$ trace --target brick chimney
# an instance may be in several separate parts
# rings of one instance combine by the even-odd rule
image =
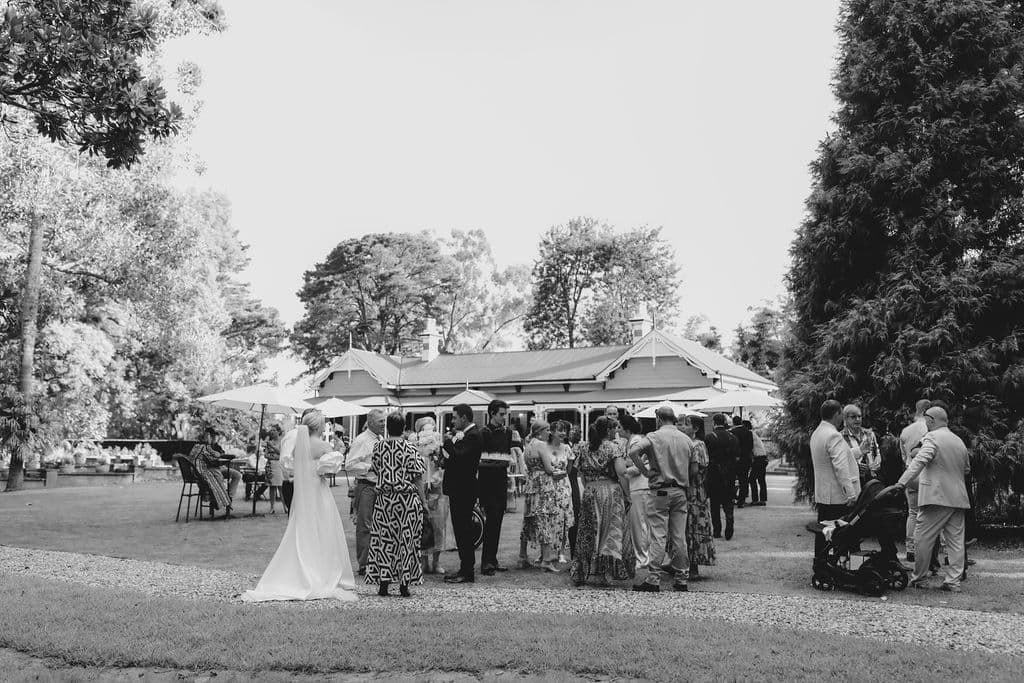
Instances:
[[[652,326],[646,303],[642,301],[638,306],[636,314],[629,320],[631,335],[631,342],[636,342],[651,331]]]
[[[440,338],[435,319],[429,317],[425,322],[425,327],[423,332],[419,335],[421,342],[421,360],[428,363],[438,357],[439,353]]]

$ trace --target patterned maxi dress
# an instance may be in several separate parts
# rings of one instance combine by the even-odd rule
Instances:
[[[401,438],[389,438],[375,444],[372,456],[373,468],[378,478],[371,520],[370,543],[365,575],[365,583],[396,582],[400,584],[422,583],[422,572],[419,550],[422,533],[423,513],[414,482],[424,474],[424,466],[416,447]]]
[[[576,448],[577,462],[584,484],[580,507],[575,555],[570,571],[571,580],[578,583],[592,576],[600,583],[610,577],[619,580],[635,577],[636,558],[626,519],[624,495],[614,470],[614,459],[623,457],[622,446],[610,441],[602,442],[596,452],[590,451],[588,441],[582,441]]]
[[[567,531],[573,524],[571,490],[567,477],[556,480],[545,471],[540,453],[545,444],[537,440],[533,440],[527,446],[524,453],[524,459],[527,469],[527,479],[525,489],[523,536],[530,544],[549,544],[557,549],[562,547],[566,540]],[[556,472],[565,472],[568,464],[568,448],[563,445],[556,452],[552,451],[552,464]]]
[[[690,482],[688,490],[688,513],[686,534],[690,565],[715,566],[715,552],[710,511],[710,501],[707,494],[706,481],[709,459],[704,441],[693,439],[693,456],[698,465],[698,476]]]

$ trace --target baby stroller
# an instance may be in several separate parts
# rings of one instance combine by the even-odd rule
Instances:
[[[887,541],[891,548],[898,529],[903,529],[903,518],[895,487],[886,487],[878,480],[870,480],[864,486],[853,508],[835,524],[814,522],[807,525],[807,529],[826,538],[826,560],[815,562],[812,585],[815,589],[829,591],[838,588],[849,588],[871,596],[881,596],[887,589],[904,590],[909,583],[910,575],[893,553],[887,555],[878,551],[861,552],[859,543],[866,537],[878,537],[884,548]]]

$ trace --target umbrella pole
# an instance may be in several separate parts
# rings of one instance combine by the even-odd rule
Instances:
[[[262,404],[259,427],[257,435],[257,446],[255,460],[255,468],[252,492],[252,515],[256,516],[256,506],[258,487],[258,467],[262,442],[262,433],[266,408],[266,404]],[[268,487],[268,496],[270,495]]]

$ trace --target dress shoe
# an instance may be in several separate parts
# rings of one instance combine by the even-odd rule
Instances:
[[[445,576],[443,580],[445,583],[454,584],[471,583],[475,582],[474,577],[470,577],[460,574],[457,574],[449,576]]]
[[[752,503],[752,505],[761,506],[765,506],[767,505],[766,501],[758,501],[754,503]]]
[[[644,582],[633,586],[632,589],[635,592],[660,592],[660,586],[652,583]]]
[[[922,580],[922,581],[911,582],[910,585],[918,589],[929,589],[930,587],[927,582]]]
[[[733,524],[729,523],[726,527],[724,535],[725,540],[731,540],[734,534],[734,529]]]
[[[961,593],[962,591],[961,587],[947,583],[943,583],[940,589],[947,592],[957,593]]]
[[[688,585],[685,583],[681,583],[675,582],[677,583],[673,583],[673,590],[677,592],[688,592]]]
[[[481,567],[480,574],[484,576],[493,576],[495,573],[495,568],[489,566]]]
[[[506,572],[510,569],[506,566],[498,565],[494,565],[493,570],[499,572]]]

